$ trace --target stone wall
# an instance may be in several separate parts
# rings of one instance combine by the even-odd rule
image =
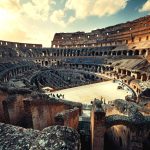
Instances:
[[[71,127],[75,129],[79,128],[78,127],[79,119],[79,110],[78,108],[74,108],[74,109],[67,110],[60,113],[57,113],[55,117],[55,124],[58,125],[66,126]]]
[[[28,96],[31,92],[30,90],[26,89],[18,89],[12,88],[0,87],[0,117],[1,115],[0,120],[1,122],[10,123],[16,125],[20,125],[21,121],[23,118],[24,113],[23,108],[23,99]]]
[[[91,150],[103,150],[104,148],[104,136],[106,128],[105,125],[105,113],[102,107],[101,106],[101,102],[97,100],[96,99],[93,103],[93,107],[91,111]]]
[[[24,104],[25,102],[25,113],[28,118],[26,118],[28,122],[28,127],[30,127],[36,129],[41,130],[46,127],[53,125],[54,125],[54,118],[57,113],[62,111],[66,108],[64,108],[64,104],[59,102],[52,101],[52,102],[45,99],[39,99],[37,98],[33,100],[29,99],[25,99]],[[30,120],[31,122],[28,121]]]
[[[0,122],[5,122],[4,112],[3,108],[3,104],[2,104],[4,100],[5,100],[8,95],[8,94],[5,88],[3,89],[1,86],[0,91]]]
[[[8,41],[4,41],[0,40],[0,46],[4,46],[14,48],[42,48],[42,44],[36,44],[26,43],[12,42]]]
[[[43,94],[33,93],[31,94],[32,91],[25,89],[9,89],[1,88],[0,97],[0,105],[1,109],[0,112],[1,118],[1,122],[9,123],[13,125],[16,125],[27,128],[32,128],[36,129],[41,130],[44,128],[55,124],[55,116],[56,114],[66,110],[73,109],[74,107],[78,107],[77,112],[76,110],[73,114],[72,111],[69,111],[70,120],[70,126],[74,126],[74,128],[77,128],[79,117],[79,112],[81,115],[82,104],[78,103],[70,102],[63,100],[57,100],[53,98],[49,98],[47,95]]]
[[[53,39],[52,43],[52,47],[54,47],[59,48],[59,47],[63,48],[82,47],[91,47],[104,46],[108,46],[124,44],[129,44],[137,43],[150,40],[149,39],[149,34],[148,34],[150,30],[149,26],[150,16],[147,16],[140,18],[130,22],[120,24],[113,26],[108,27],[100,29],[94,30],[89,33],[82,32],[68,33],[56,33]]]

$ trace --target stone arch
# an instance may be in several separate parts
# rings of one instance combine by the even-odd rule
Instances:
[[[59,50],[57,50],[57,56],[61,55],[60,54]]]
[[[98,56],[100,54],[97,52],[95,52],[95,55]]]
[[[126,56],[127,55],[127,51],[125,49],[122,54]]]
[[[108,55],[111,55],[111,51],[110,52],[109,50]]]
[[[77,56],[80,56],[80,50],[77,50]]]
[[[134,53],[134,55],[139,55],[139,50],[135,50]]]
[[[131,126],[131,124],[127,116],[114,115],[106,117],[106,129],[104,133],[104,150],[110,149],[114,149],[118,150],[122,148],[123,146],[123,140],[122,138],[125,136],[126,136],[126,140],[128,140],[129,134],[130,134],[128,130]],[[123,132],[118,133],[118,129],[119,131],[121,128]],[[124,145],[124,146],[128,146],[126,145]]]
[[[132,56],[133,55],[133,51],[131,50],[128,51],[128,56]]]
[[[65,58],[67,56],[67,52],[65,48],[64,53]]]
[[[141,51],[141,55],[145,55],[146,54],[146,50],[144,49],[142,50]]]
[[[48,61],[45,61],[45,66],[48,66]]]
[[[121,55],[121,51],[118,51],[117,54],[117,56],[120,56]]]
[[[131,71],[127,70],[127,75],[130,76],[131,76]]]
[[[141,79],[141,73],[139,71],[137,74],[137,79]]]
[[[107,54],[106,50],[104,53],[105,57]]]
[[[95,51],[92,51],[92,56],[95,56]]]
[[[99,55],[102,56],[103,54],[103,52],[100,52]]]
[[[112,54],[114,57],[116,55],[116,51],[113,51]]]
[[[148,75],[144,74],[142,76],[142,81],[146,81],[147,80],[147,76]]]
[[[135,80],[135,75],[133,75],[132,76]]]

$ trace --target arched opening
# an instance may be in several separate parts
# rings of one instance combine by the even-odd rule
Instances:
[[[113,51],[112,55],[113,54],[114,57],[116,55],[116,51]]]
[[[98,52],[96,52],[95,55],[98,56]]]
[[[80,50],[77,51],[77,56],[80,56]]]
[[[135,75],[133,75],[132,76],[135,80]]]
[[[128,52],[128,56],[132,56],[133,55],[133,51],[131,50],[129,51]]]
[[[95,54],[94,50],[93,52],[92,50],[92,56],[96,55]]]
[[[124,125],[115,125],[107,129],[104,135],[104,150],[117,150],[126,149],[128,148],[130,143],[129,140],[130,142],[130,137],[128,129],[128,127]]]
[[[111,51],[110,52],[109,50],[108,55],[111,55]]]
[[[45,61],[45,66],[48,66],[48,61]]]
[[[103,53],[101,52],[99,54],[101,57]]]
[[[119,57],[121,55],[121,51],[118,51],[117,54]]]
[[[148,75],[144,74],[142,76],[142,81],[146,81],[147,80],[147,76]]]
[[[131,76],[131,71],[127,70],[127,75],[130,76]]]
[[[107,55],[107,52],[105,50],[104,55]]]
[[[139,50],[135,50],[134,55],[139,55]]]
[[[123,55],[127,56],[125,55],[127,55],[127,51],[125,49],[123,52]]]
[[[141,73],[138,72],[137,75],[137,79],[141,79]]]
[[[146,50],[144,49],[141,51],[141,55],[145,55],[146,54]]]

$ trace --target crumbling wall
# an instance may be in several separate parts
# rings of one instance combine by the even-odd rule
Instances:
[[[106,115],[103,108],[101,104],[103,104],[98,100],[94,100],[91,112],[91,149],[94,150],[103,150],[104,146],[104,136],[106,128],[105,123],[105,115]]]
[[[59,112],[63,111],[64,109],[64,105],[60,103],[49,103],[51,102],[43,103],[32,103],[31,101],[31,111],[33,124],[33,128],[36,129],[41,130],[46,127],[53,125],[54,125],[54,116]]]
[[[17,125],[22,126],[23,124],[24,114],[24,110],[23,101],[25,97],[24,95],[10,95],[10,97],[9,95],[5,101],[3,101],[3,105],[5,120],[6,123],[9,123],[13,125]]]
[[[75,129],[77,129],[79,121],[79,109],[77,108],[73,108],[75,109],[66,110],[60,113],[57,113],[55,117],[55,124],[58,125],[66,126],[71,127]]]
[[[7,91],[5,90],[7,89],[0,89],[0,122],[5,122],[4,112],[3,108],[3,104],[2,104],[4,100],[5,100],[8,95]]]

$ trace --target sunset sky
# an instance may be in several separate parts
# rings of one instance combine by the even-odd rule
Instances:
[[[40,43],[44,46],[51,46],[51,41],[53,37],[56,32],[71,32],[82,31],[89,32],[95,29],[109,26],[128,21],[150,14],[150,0],[0,0],[0,40],[16,41],[21,42],[36,43]]]

